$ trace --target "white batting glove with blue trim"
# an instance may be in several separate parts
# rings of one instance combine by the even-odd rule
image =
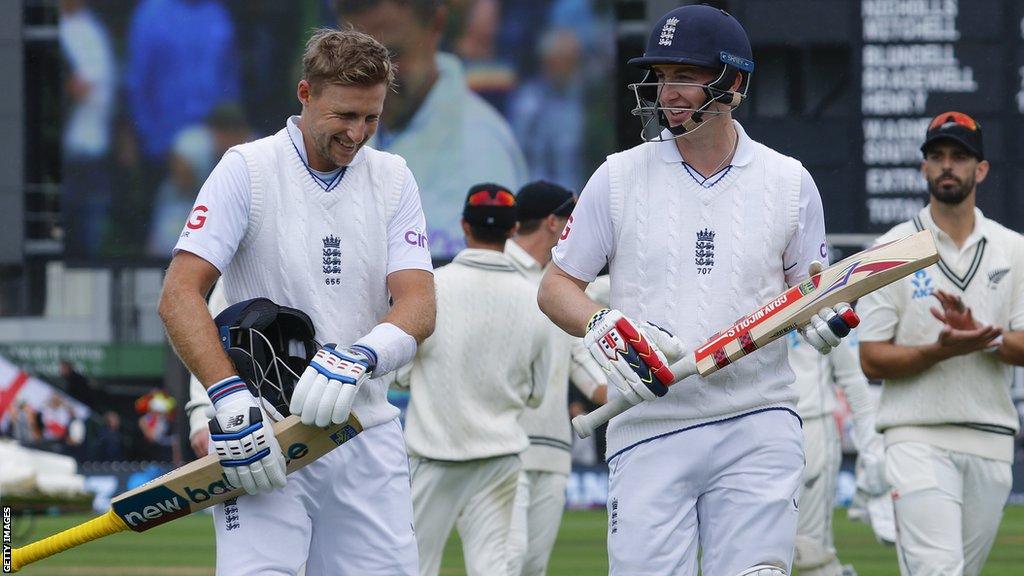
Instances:
[[[350,348],[339,350],[332,344],[327,344],[317,352],[297,383],[291,397],[289,409],[292,414],[298,415],[304,424],[325,427],[332,423],[341,424],[348,420],[356,393],[363,382],[369,378],[370,373],[376,365],[376,355],[373,350],[361,345],[355,345]]]
[[[241,487],[251,494],[270,491],[286,486],[286,462],[269,422],[264,421],[258,402],[241,378],[233,376],[220,381],[209,388],[208,392],[216,413],[209,423],[210,440],[220,460],[227,482],[236,487]]]

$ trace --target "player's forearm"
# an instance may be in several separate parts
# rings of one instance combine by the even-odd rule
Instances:
[[[913,346],[898,345],[887,342],[860,342],[860,358],[861,366],[866,377],[873,379],[881,379],[904,378],[919,374],[930,368],[941,361],[952,357],[948,352],[936,344]]]
[[[434,332],[436,311],[436,296],[432,272],[420,270],[405,270],[388,275],[388,288],[393,300],[391,308],[379,322],[393,324],[416,340],[417,344],[421,343]]]
[[[586,284],[567,275],[556,266],[551,265],[542,279],[538,293],[538,304],[543,312],[558,326],[571,335],[582,338],[586,332],[586,326],[592,316],[602,307],[589,298],[584,291]]]
[[[1003,333],[1002,338],[1002,344],[994,351],[999,359],[1011,365],[1024,366],[1024,331],[1008,331]]]
[[[203,385],[207,387],[223,379],[236,374],[236,370],[221,346],[215,325],[202,295],[197,291],[165,285],[158,310],[171,343],[179,357],[191,373],[195,375]]]

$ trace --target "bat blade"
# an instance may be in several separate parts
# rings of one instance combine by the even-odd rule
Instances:
[[[791,288],[726,329],[716,334],[694,351],[698,374],[705,376],[762,347],[809,322],[810,318],[821,310],[845,302],[850,302],[938,261],[938,254],[930,231],[924,230],[898,240],[873,247],[849,257],[823,270],[818,274]]]
[[[142,532],[170,521],[245,494],[244,490],[227,482],[217,455],[209,455],[178,468],[118,496],[111,501],[111,509],[101,516],[59,533],[12,551],[12,566],[15,571],[28,564],[104,536],[126,530]],[[288,474],[311,463],[357,435],[363,428],[353,415],[347,423],[321,428],[302,424],[298,416],[292,415],[273,425],[275,436],[286,458]]]
[[[795,329],[804,327],[821,309],[852,301],[937,262],[939,257],[930,231],[924,230],[898,240],[873,247],[842,260],[781,294],[710,338],[689,356],[671,367],[675,383],[694,374],[706,376],[759,349]],[[581,439],[587,437],[599,426],[632,406],[621,396],[591,412],[572,419],[573,428]]]

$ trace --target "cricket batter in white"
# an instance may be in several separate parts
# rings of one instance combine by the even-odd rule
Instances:
[[[702,5],[675,8],[656,22],[643,57],[629,61],[650,71],[644,82],[634,85],[647,143],[609,157],[585,186],[540,287],[539,302],[551,319],[572,335],[583,336],[617,391],[636,406],[611,420],[607,435],[610,472],[608,548],[611,574],[698,574],[698,547],[703,575],[788,574],[792,559],[803,464],[802,435],[796,409],[797,396],[782,340],[706,378],[691,376],[668,389],[653,376],[718,330],[818,269],[826,258],[822,202],[811,177],[799,162],[753,141],[730,115],[743,98],[754,67],[749,41],[743,27],[725,11]],[[850,321],[831,309],[821,311],[803,333],[823,354],[838,344],[856,320],[848,306],[836,306]],[[603,309],[583,293],[607,262],[610,272],[610,309]]]
[[[875,430],[875,410],[866,379],[860,367],[856,338],[853,333],[828,355],[822,355],[799,338],[795,332],[787,336],[789,363],[795,374],[795,382],[799,397],[797,411],[803,424],[805,463],[797,529],[794,564],[803,576],[856,576],[853,567],[839,564],[834,545],[832,523],[836,484],[842,459],[841,441],[835,416],[837,401],[835,387],[841,388],[853,414],[853,438],[858,451],[858,482],[869,494],[886,490],[884,475],[884,454],[881,436]]]
[[[932,231],[940,257],[940,262],[862,298],[857,306],[862,316],[860,359],[866,376],[884,380],[876,426],[885,436],[887,478],[892,487],[896,522],[896,540],[901,575],[979,575],[997,534],[1004,506],[1011,488],[1015,435],[1019,428],[1017,412],[1010,396],[1013,365],[1024,365],[1024,237],[985,217],[975,206],[978,185],[984,181],[991,167],[984,157],[981,127],[971,116],[958,112],[945,112],[934,117],[926,133],[921,170],[929,188],[930,202],[911,220],[898,225],[877,240],[880,244],[925,229]]]
[[[407,459],[397,409],[387,403],[383,376],[412,359],[418,343],[433,331],[435,305],[431,264],[423,232],[425,225],[414,178],[401,158],[363,146],[376,128],[394,73],[386,48],[368,36],[352,31],[318,30],[307,42],[297,94],[303,110],[275,135],[229,149],[202,188],[168,270],[159,310],[174,348],[192,373],[207,387],[217,415],[211,421],[211,443],[233,484],[236,478],[250,495],[238,498],[231,523],[224,522],[224,506],[216,507],[217,574],[295,574],[305,562],[307,575],[415,575],[418,569]],[[322,347],[295,385],[288,408],[308,424],[344,423],[353,412],[365,430],[356,437],[285,480],[285,461],[265,414],[221,347],[203,297],[221,275],[228,304],[263,296],[310,314]]]
[[[399,384],[410,386],[411,395],[406,422],[406,440],[410,455],[413,502],[422,576],[438,575],[445,545],[453,526],[457,526],[462,541],[467,573],[471,576],[505,576],[508,572],[508,543],[521,454],[530,443],[518,421],[525,407],[539,405],[544,397],[552,351],[546,319],[537,306],[535,286],[518,273],[502,250],[516,227],[516,197],[505,187],[487,182],[471,187],[465,201],[461,220],[467,246],[449,264],[437,270],[437,328],[418,351],[411,365],[399,372]]]
[[[551,360],[545,396],[540,406],[524,411],[520,421],[530,440],[530,447],[523,453],[513,514],[509,551],[511,576],[544,576],[558,532],[566,498],[565,490],[571,467],[571,431],[568,414],[568,385],[571,380],[584,396],[600,405],[605,401],[607,390],[607,379],[580,339],[571,337],[542,315],[541,320],[550,333]],[[552,182],[536,181],[523,186],[516,194],[519,227],[514,237],[505,243],[505,252],[514,267],[534,285],[538,286],[551,256],[551,250],[557,242],[575,205],[575,197],[571,191]]]

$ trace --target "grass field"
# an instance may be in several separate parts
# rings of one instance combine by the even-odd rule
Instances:
[[[93,542],[43,561],[22,571],[27,576],[82,576],[213,575],[214,541],[211,516],[200,515],[184,518],[142,534],[124,533]],[[550,576],[573,576],[605,574],[607,570],[605,547],[605,515],[603,511],[576,511],[565,514],[549,571]],[[836,515],[836,538],[841,560],[854,565],[860,576],[886,576],[898,574],[894,549],[877,544],[867,526],[847,520],[844,510]],[[1008,576],[1021,574],[1024,563],[1024,507],[1008,507],[998,538],[984,571],[986,576]],[[87,518],[83,517],[45,517],[34,520],[29,537],[33,539],[61,530]],[[447,576],[464,575],[460,546],[456,536],[448,542],[441,573]],[[23,520],[15,520],[15,536],[22,536],[28,527]]]

